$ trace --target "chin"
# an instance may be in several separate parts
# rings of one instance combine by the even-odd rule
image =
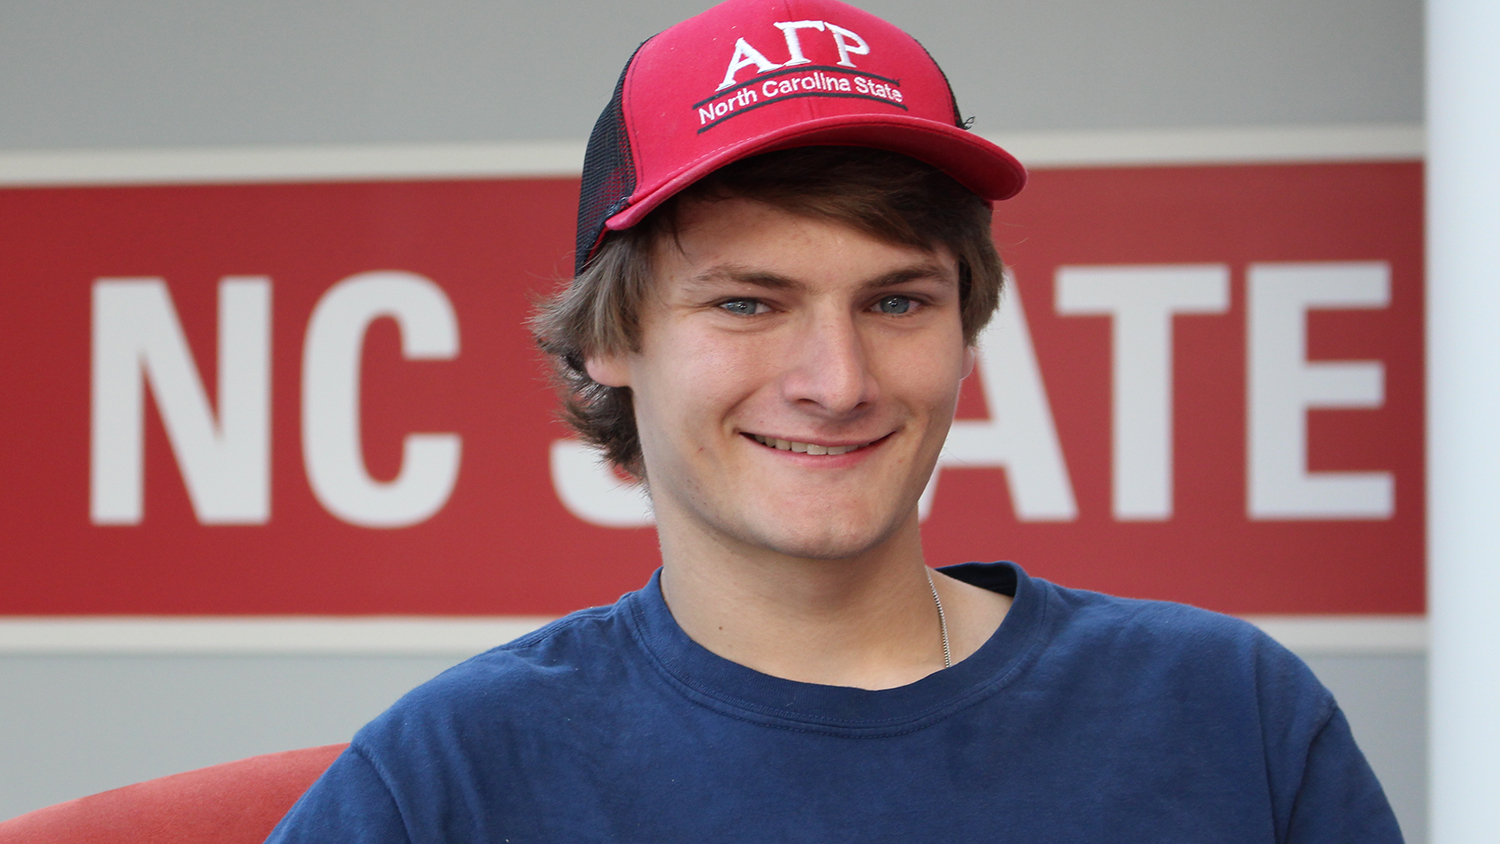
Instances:
[[[836,522],[820,521],[805,526],[779,525],[774,529],[760,532],[761,536],[752,538],[750,542],[789,557],[830,561],[852,559],[866,554],[889,542],[899,531],[903,520],[886,521],[887,529],[878,532],[871,530],[871,526],[882,522],[865,517]]]
[[[872,543],[855,541],[845,537],[830,537],[817,540],[805,540],[783,543],[771,546],[776,551],[788,557],[813,560],[835,561],[855,558],[868,551],[873,547]]]
[[[902,541],[903,534],[918,530],[917,504],[922,488],[913,484],[900,495],[874,497],[848,494],[844,491],[827,489],[780,496],[773,507],[760,506],[741,511],[740,518],[722,523],[727,526],[738,520],[740,530],[736,531],[746,542],[789,557],[820,560],[844,560],[866,555],[894,542]]]

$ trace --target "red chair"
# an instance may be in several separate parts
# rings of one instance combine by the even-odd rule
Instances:
[[[160,778],[54,805],[0,823],[0,844],[260,844],[299,797],[348,745],[330,745],[263,755]]]

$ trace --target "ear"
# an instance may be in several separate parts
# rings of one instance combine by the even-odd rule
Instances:
[[[977,356],[977,348],[973,345],[966,345],[963,357],[962,372],[960,378],[961,380],[968,377],[973,371],[976,364]]]
[[[629,368],[624,356],[619,354],[589,356],[585,360],[585,370],[592,380],[602,385],[612,387],[630,387]]]

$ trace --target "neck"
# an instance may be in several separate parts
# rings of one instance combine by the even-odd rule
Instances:
[[[676,621],[692,639],[718,655],[769,675],[806,682],[876,689],[905,685],[944,667],[942,636],[913,513],[908,524],[876,548],[852,558],[812,559],[787,556],[762,549],[688,548],[669,540],[670,531],[663,531],[663,593]]]

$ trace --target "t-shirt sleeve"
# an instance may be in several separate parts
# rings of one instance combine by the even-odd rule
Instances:
[[[343,844],[409,844],[410,839],[398,805],[376,767],[356,746],[350,746],[293,806],[267,839],[267,844],[298,844],[302,842],[339,842]]]
[[[1302,781],[1292,808],[1286,842],[1292,844],[1400,844],[1403,839],[1398,824],[1381,787],[1367,761],[1355,743],[1348,722],[1341,709],[1336,708],[1310,744]]]

